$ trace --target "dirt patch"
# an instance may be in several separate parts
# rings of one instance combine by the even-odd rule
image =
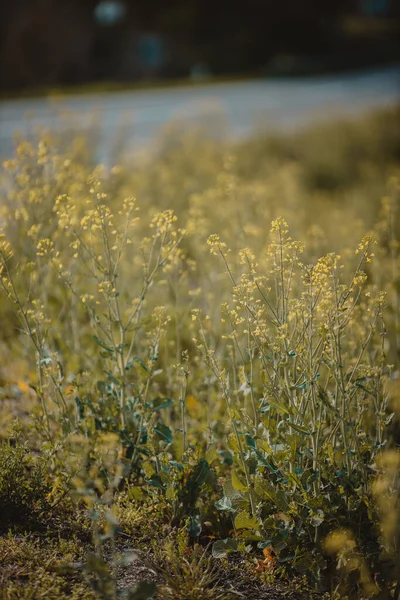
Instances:
[[[224,600],[233,600],[243,598],[250,600],[309,600],[316,599],[317,595],[309,591],[301,591],[301,583],[295,581],[289,588],[287,582],[274,581],[266,583],[256,574],[251,572],[243,559],[236,557],[230,557],[228,564],[222,562],[218,579],[215,585],[215,589],[219,594],[224,593]],[[116,574],[118,589],[123,590],[136,585],[142,581],[156,582],[159,586],[159,591],[156,596],[157,600],[163,600],[162,587],[164,583],[163,579],[151,565],[152,557],[144,554],[141,558],[133,559],[130,564],[118,566]],[[176,596],[181,600],[185,600],[185,596]]]

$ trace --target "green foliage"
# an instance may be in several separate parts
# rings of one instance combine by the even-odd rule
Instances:
[[[67,597],[76,600],[95,600],[95,595],[76,572],[72,576],[65,573],[65,566],[70,562],[77,561],[82,557],[80,544],[75,539],[65,540],[54,540],[29,537],[19,537],[14,539],[10,536],[0,538],[0,582],[1,598],[5,600],[27,600],[45,598],[52,600],[61,600]]]
[[[51,512],[51,507],[48,496],[52,488],[47,479],[48,475],[46,461],[42,458],[34,458],[28,446],[17,440],[9,443],[1,443],[0,448],[0,529],[4,532],[9,527],[17,527],[24,529],[39,526],[47,521]]]
[[[323,145],[318,133],[308,149],[302,137],[293,141],[299,165],[287,161],[285,141],[278,147],[263,140],[229,148],[191,135],[169,137],[154,163],[141,163],[137,169],[94,167],[77,141],[44,139],[36,146],[24,142],[6,165],[6,195],[1,205],[0,274],[4,351],[0,374],[4,416],[20,414],[26,445],[5,443],[0,447],[0,505],[3,528],[45,525],[61,534],[62,522],[75,523],[86,535],[86,553],[73,571],[76,577],[84,575],[99,597],[117,598],[118,548],[122,534],[141,544],[152,545],[164,598],[188,598],[221,593],[223,557],[240,552],[259,578],[305,577],[314,588],[352,597],[395,594],[398,574],[398,450],[387,429],[395,432],[398,389],[398,354],[400,350],[398,180],[393,176],[385,188],[386,166],[371,167],[369,150],[352,159],[350,149],[361,147],[365,136],[378,147],[393,115],[388,114],[359,127],[339,129],[337,145]],[[392,130],[385,153],[395,174],[396,137]],[[143,200],[146,210],[139,220],[132,189]],[[325,174],[331,161],[339,163],[329,182]],[[131,594],[153,593],[144,584]]]
[[[155,547],[153,568],[162,578],[164,582],[160,587],[160,597],[166,600],[195,600],[199,598],[221,600],[227,600],[233,596],[218,584],[219,575],[218,564],[213,563],[212,558],[206,549],[196,544],[192,547],[188,547],[188,533],[184,530],[172,532],[160,545]]]
[[[379,514],[374,505],[371,466],[380,455],[384,444],[385,428],[390,421],[384,384],[391,371],[385,365],[385,354],[382,342],[386,334],[383,318],[384,295],[361,291],[367,279],[360,268],[372,259],[373,238],[363,238],[356,251],[361,257],[349,284],[344,284],[339,275],[338,257],[332,254],[322,258],[314,266],[305,266],[301,260],[302,246],[291,239],[284,219],[276,219],[271,226],[272,242],[267,248],[267,264],[259,275],[259,263],[249,249],[242,251],[244,270],[241,276],[233,274],[228,264],[228,248],[216,235],[209,238],[210,251],[220,255],[233,283],[234,306],[223,306],[232,328],[231,338],[239,349],[241,380],[228,379],[226,370],[209,346],[204,333],[198,346],[220,386],[231,421],[230,445],[236,470],[232,472],[232,481],[224,485],[224,496],[216,505],[219,510],[232,512],[237,537],[257,542],[260,548],[271,546],[278,555],[278,565],[323,580],[329,567],[322,542],[333,530],[351,530],[360,555],[367,557],[365,563],[357,562],[362,584],[370,592],[379,592],[370,573],[383,570],[379,561],[387,562],[387,556],[379,542],[378,522]],[[396,581],[397,575],[392,559],[392,580],[381,581],[380,586],[390,589]],[[243,395],[242,409],[238,410],[238,399]],[[354,330],[360,342],[352,344]]]

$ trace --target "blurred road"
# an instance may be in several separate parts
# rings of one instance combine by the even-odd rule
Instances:
[[[18,131],[28,137],[40,126],[51,129],[84,129],[95,126],[99,138],[100,160],[106,160],[111,157],[118,145],[124,144],[125,150],[130,152],[142,149],[173,119],[185,127],[189,122],[203,127],[215,136],[246,136],[257,131],[291,131],[313,123],[338,117],[357,117],[370,110],[390,106],[400,101],[400,66],[376,70],[309,78],[257,80],[244,82],[175,87],[142,91],[133,91],[67,96],[60,98],[44,98],[22,99],[0,102],[0,158],[4,159],[12,152],[14,132]]]

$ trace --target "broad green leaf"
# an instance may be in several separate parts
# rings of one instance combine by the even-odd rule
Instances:
[[[243,491],[247,491],[247,486],[242,483],[239,478],[236,472],[237,471],[232,471],[232,485],[235,490]]]
[[[219,510],[224,510],[230,512],[234,512],[230,498],[229,498],[225,496],[219,500],[215,503],[215,507]]]
[[[164,489],[164,485],[162,480],[159,475],[154,474],[148,481],[148,482],[150,485],[159,489]]]
[[[261,440],[258,445],[259,445],[259,448],[263,450],[268,454],[270,455],[273,454],[273,451],[265,440]]]
[[[257,529],[258,527],[258,519],[255,517],[250,517],[250,515],[246,512],[241,512],[235,517],[234,524],[236,529]]]
[[[236,437],[233,433],[230,433],[228,439],[230,448],[232,449],[234,453],[239,453],[240,451],[240,450]]]
[[[142,468],[146,478],[150,478],[155,472],[155,470],[153,464],[149,462],[143,462]]]
[[[238,541],[231,539],[226,539],[224,540],[219,540],[214,543],[212,549],[212,554],[214,558],[222,558],[226,556],[230,552],[236,551],[238,547]]]
[[[173,439],[173,437],[171,429],[166,425],[162,423],[160,423],[154,426],[154,430],[158,438],[168,444],[172,443]]]
[[[208,462],[202,458],[195,466],[192,471],[189,475],[186,484],[186,488],[189,489],[200,488],[205,482],[210,471],[210,468]]]
[[[231,453],[227,450],[222,450],[217,453],[223,458],[224,465],[225,464],[229,465],[228,466],[232,465],[233,461],[233,457]]]
[[[207,480],[210,474],[210,468],[206,460],[202,459],[197,463],[189,474],[188,478],[184,487],[184,493],[182,497],[182,505],[187,514],[191,514],[192,510],[195,508],[198,497],[201,491],[201,487]]]
[[[128,493],[128,498],[132,500],[144,500],[145,496],[141,487],[136,486],[134,487],[129,488]]]
[[[218,452],[216,448],[214,446],[206,451],[205,457],[207,461],[209,464],[213,462],[218,456]]]

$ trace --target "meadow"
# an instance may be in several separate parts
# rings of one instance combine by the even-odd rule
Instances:
[[[235,598],[400,599],[400,113],[394,107],[354,122],[332,123],[282,137],[262,136],[238,143],[215,141],[202,132],[171,127],[158,144],[157,152],[112,166],[96,165],[94,141],[76,133],[59,135],[43,132],[36,140],[20,141],[2,171],[0,214],[0,599],[30,599],[231,600]]]

